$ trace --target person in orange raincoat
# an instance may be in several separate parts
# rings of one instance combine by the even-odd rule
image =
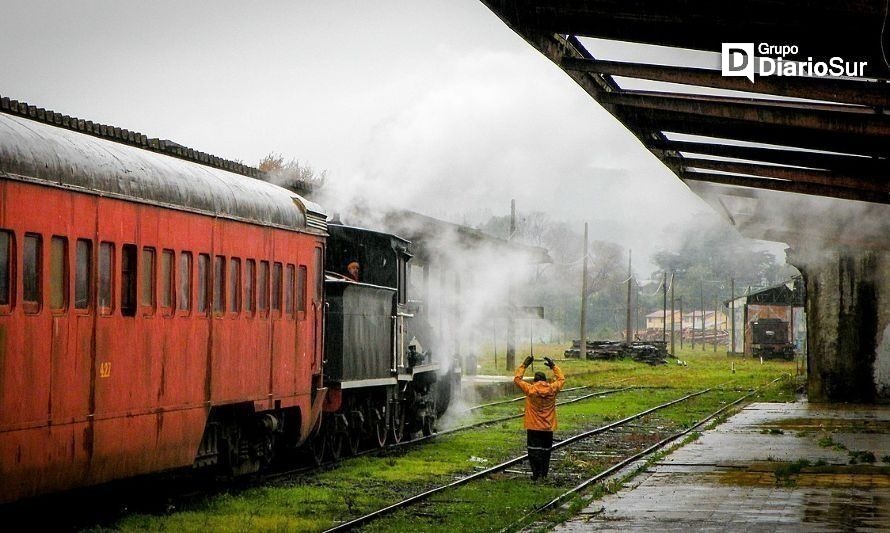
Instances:
[[[532,384],[526,383],[523,378],[526,369],[534,360],[532,356],[528,356],[516,370],[514,377],[514,383],[526,394],[524,424],[527,431],[527,444],[529,461],[532,471],[532,481],[547,477],[553,439],[553,431],[557,428],[556,405],[556,396],[565,383],[565,377],[560,368],[549,357],[544,357],[545,365],[552,369],[555,379],[549,383],[544,372],[536,372]]]

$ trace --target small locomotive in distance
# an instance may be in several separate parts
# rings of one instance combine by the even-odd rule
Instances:
[[[777,318],[763,318],[751,322],[752,342],[752,355],[756,358],[772,359],[779,358],[787,360],[794,360],[795,347],[789,338],[790,325],[787,321]]]

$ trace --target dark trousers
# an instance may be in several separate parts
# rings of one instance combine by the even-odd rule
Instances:
[[[528,457],[532,472],[532,478],[535,479],[546,477],[548,473],[553,439],[553,432],[549,431],[527,430],[527,439]]]

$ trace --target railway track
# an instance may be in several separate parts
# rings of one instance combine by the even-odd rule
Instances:
[[[524,417],[523,413],[508,415],[486,419],[455,427],[441,430],[427,436],[421,436],[396,443],[387,444],[384,448],[372,448],[360,451],[354,454],[342,457],[344,459],[400,449],[430,441],[442,436]],[[326,461],[319,465],[305,466],[266,474],[260,477],[258,484],[291,476],[306,474],[315,470],[335,466],[340,459]],[[630,386],[618,389],[611,389],[603,391],[597,391],[557,402],[558,406],[570,404],[594,398],[632,390],[637,387]],[[515,400],[507,400],[496,404],[510,403]],[[576,387],[575,390],[589,388],[591,387]]]
[[[331,533],[352,530],[393,512],[410,506],[441,492],[502,472],[527,459],[528,455],[524,453],[501,463],[446,484],[425,491],[411,496],[393,504],[330,528],[324,533]],[[710,387],[683,396],[637,413],[614,422],[575,435],[554,444],[552,448],[555,451],[571,446],[593,436],[626,426],[632,422],[656,412],[708,393],[712,391],[717,387]]]

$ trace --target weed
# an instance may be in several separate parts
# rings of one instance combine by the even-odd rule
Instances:
[[[875,454],[870,451],[849,451],[850,458],[849,462],[850,464],[865,463],[874,463],[876,460]]]
[[[774,471],[777,485],[781,483],[787,486],[793,486],[795,483],[793,476],[798,474],[805,468],[811,466],[810,460],[805,459],[799,459],[799,460],[789,463],[784,462],[777,465]]]
[[[784,434],[784,431],[780,429],[776,428],[765,428],[761,430],[761,434],[777,435],[781,435]]]
[[[882,462],[886,463],[890,463],[890,454],[886,455],[884,455],[881,459]]]
[[[828,464],[825,460],[821,459],[818,459],[814,464],[814,466],[818,467],[825,466]]]
[[[830,435],[827,435],[819,439],[818,444],[821,447],[825,448],[830,447],[835,445],[835,443]]]

